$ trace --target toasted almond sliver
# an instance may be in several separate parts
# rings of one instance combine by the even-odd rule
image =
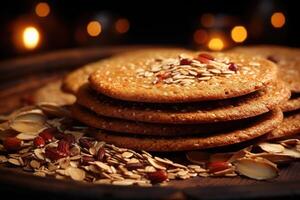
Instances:
[[[81,169],[72,167],[68,167],[66,170],[66,173],[69,174],[70,177],[74,180],[81,181],[85,179],[86,175],[85,171]]]
[[[7,157],[3,155],[0,155],[0,163],[4,163],[8,161]]]
[[[270,153],[279,153],[283,152],[285,148],[281,145],[280,144],[266,143],[261,143],[257,145],[262,149],[262,150],[267,152]]]
[[[37,135],[22,133],[21,133],[16,136],[16,137],[21,140],[33,140],[36,136]]]
[[[236,168],[236,170],[239,174],[258,180],[265,180],[274,178],[279,175],[278,174],[278,170],[276,164],[273,163],[265,159],[261,158],[251,159],[253,158],[242,158],[237,160],[234,164]]]
[[[10,158],[8,160],[9,164],[10,163],[17,166],[21,166],[21,164],[19,160],[20,159]]]
[[[148,159],[147,159],[150,164],[157,169],[161,169],[164,170],[167,168],[162,164],[164,163],[159,163],[159,162],[149,157]]]

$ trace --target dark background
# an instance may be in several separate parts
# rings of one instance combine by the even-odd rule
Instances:
[[[52,51],[59,49],[94,46],[141,44],[157,44],[183,46],[194,48],[206,48],[210,37],[220,34],[226,42],[225,49],[237,45],[230,37],[230,31],[236,25],[244,25],[248,32],[248,37],[242,44],[276,44],[299,47],[300,43],[299,34],[299,15],[298,0],[249,0],[239,1],[227,0],[167,1],[147,0],[143,1],[89,0],[43,0],[39,1],[31,0],[7,0],[1,1],[0,12],[0,25],[1,29],[0,36],[0,60],[16,57],[27,56],[38,53]],[[14,42],[15,35],[28,25],[32,25],[38,28],[41,35],[41,39],[37,48],[30,50],[19,47],[23,44]],[[86,31],[86,25],[92,20],[99,20],[102,25],[102,31],[98,37],[90,37]],[[278,11],[284,13],[286,20],[285,25],[279,29],[272,27],[270,20],[271,14]],[[125,34],[117,33],[114,29],[114,24],[118,18],[127,18],[130,24],[129,29]],[[35,6],[40,2],[47,2],[51,10],[47,17],[38,17],[35,12]],[[193,39],[194,32],[199,28],[208,32],[208,37],[205,42],[198,44]],[[207,13],[213,14],[215,21],[214,25],[206,28],[201,23],[201,16]]]

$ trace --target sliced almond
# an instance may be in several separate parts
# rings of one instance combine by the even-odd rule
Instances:
[[[40,103],[38,106],[43,112],[49,115],[59,117],[65,117],[70,116],[70,112],[68,110],[61,106],[56,105],[58,104],[46,102],[44,103]]]
[[[262,143],[258,144],[258,145],[262,150],[267,152],[270,153],[279,153],[283,152],[285,148],[280,144],[266,143]]]
[[[191,162],[195,164],[204,165],[208,162],[209,162],[210,156],[210,154],[205,152],[197,151],[191,151],[186,153],[186,158]]]
[[[248,158],[243,158],[236,160],[234,164],[236,168],[236,171],[240,174],[256,180],[265,180],[274,178],[279,175],[278,174],[278,170],[276,164],[273,163],[265,159],[261,158],[254,158],[256,159]]]
[[[94,164],[100,168],[101,169],[110,173],[112,173],[111,168],[106,164],[100,161],[96,161],[92,163]]]
[[[264,152],[265,153],[253,154],[252,153],[251,157],[259,157],[264,158],[274,163],[278,164],[291,162],[292,161],[296,159],[292,157],[287,155],[283,155],[275,154]]]
[[[10,124],[10,128],[11,128],[16,131],[20,132],[31,133],[35,133],[39,132],[42,128],[45,128],[46,118],[46,116],[40,111],[42,110],[35,109],[37,110],[33,110],[20,113],[19,114],[15,116],[15,118],[11,120]]]
[[[86,174],[84,170],[77,168],[72,167],[68,167],[66,170],[66,173],[69,174],[70,177],[74,180],[81,181],[85,179]]]
[[[16,136],[16,137],[21,140],[35,140],[33,139],[37,136],[35,135],[23,133],[21,133]]]
[[[156,160],[149,157],[148,157],[147,161],[148,159],[148,161],[154,168],[159,169],[165,170],[166,168],[164,164],[157,161]]]
[[[0,155],[0,163],[4,163],[8,161],[7,157],[3,155]]]
[[[16,166],[21,166],[21,164],[19,160],[20,159],[10,158],[9,157],[8,162]]]

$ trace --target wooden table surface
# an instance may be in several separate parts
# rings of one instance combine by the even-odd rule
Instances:
[[[182,181],[175,181],[166,187],[157,187],[145,188],[134,186],[127,187],[84,184],[78,182],[37,177],[27,174],[19,169],[0,166],[0,191],[15,198],[30,197],[42,197],[48,199],[56,199],[59,197],[66,199],[163,199],[284,199],[282,198],[295,199],[300,198],[300,163],[293,163],[289,166],[284,166],[280,171],[280,176],[275,179],[268,181],[255,181],[244,177],[224,178],[201,178],[199,177]],[[61,78],[69,71],[84,64],[92,61],[110,56],[116,53],[132,49],[141,48],[138,46],[130,47],[110,47],[100,48],[78,49],[56,52],[15,60],[0,62],[0,114],[7,113],[23,105],[33,92],[47,83]],[[183,153],[179,154],[175,157],[184,157]]]

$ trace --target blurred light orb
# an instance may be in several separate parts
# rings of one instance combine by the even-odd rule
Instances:
[[[207,41],[208,37],[208,34],[206,30],[202,29],[199,29],[195,31],[193,35],[194,42],[197,44],[203,44]]]
[[[211,50],[215,51],[219,51],[223,49],[224,47],[224,41],[223,43],[222,39],[215,37],[213,39],[212,37],[208,43],[208,48]]]
[[[30,50],[36,48],[39,42],[40,38],[40,34],[38,30],[36,30],[38,29],[32,26],[28,26],[30,27],[26,27],[23,32],[23,44],[25,48]]]
[[[87,26],[87,33],[92,37],[96,37],[101,33],[102,29],[101,23],[98,21],[94,20],[94,21],[89,22]]]
[[[281,12],[276,12],[272,14],[271,19],[271,23],[274,28],[280,28],[284,26],[286,20],[285,15]]]
[[[124,33],[128,32],[128,31],[130,27],[130,25],[129,20],[124,18],[121,18],[117,20],[115,24],[115,30],[119,33]]]
[[[232,38],[234,42],[240,43],[245,41],[247,37],[247,31],[245,27],[243,26],[235,26],[231,31],[231,38]]]
[[[49,15],[50,11],[50,7],[48,3],[44,2],[41,2],[37,4],[35,8],[35,13],[40,17],[45,17]]]
[[[215,22],[215,18],[213,14],[207,13],[205,15],[204,13],[201,17],[201,23],[204,27],[209,28],[214,26]]]

